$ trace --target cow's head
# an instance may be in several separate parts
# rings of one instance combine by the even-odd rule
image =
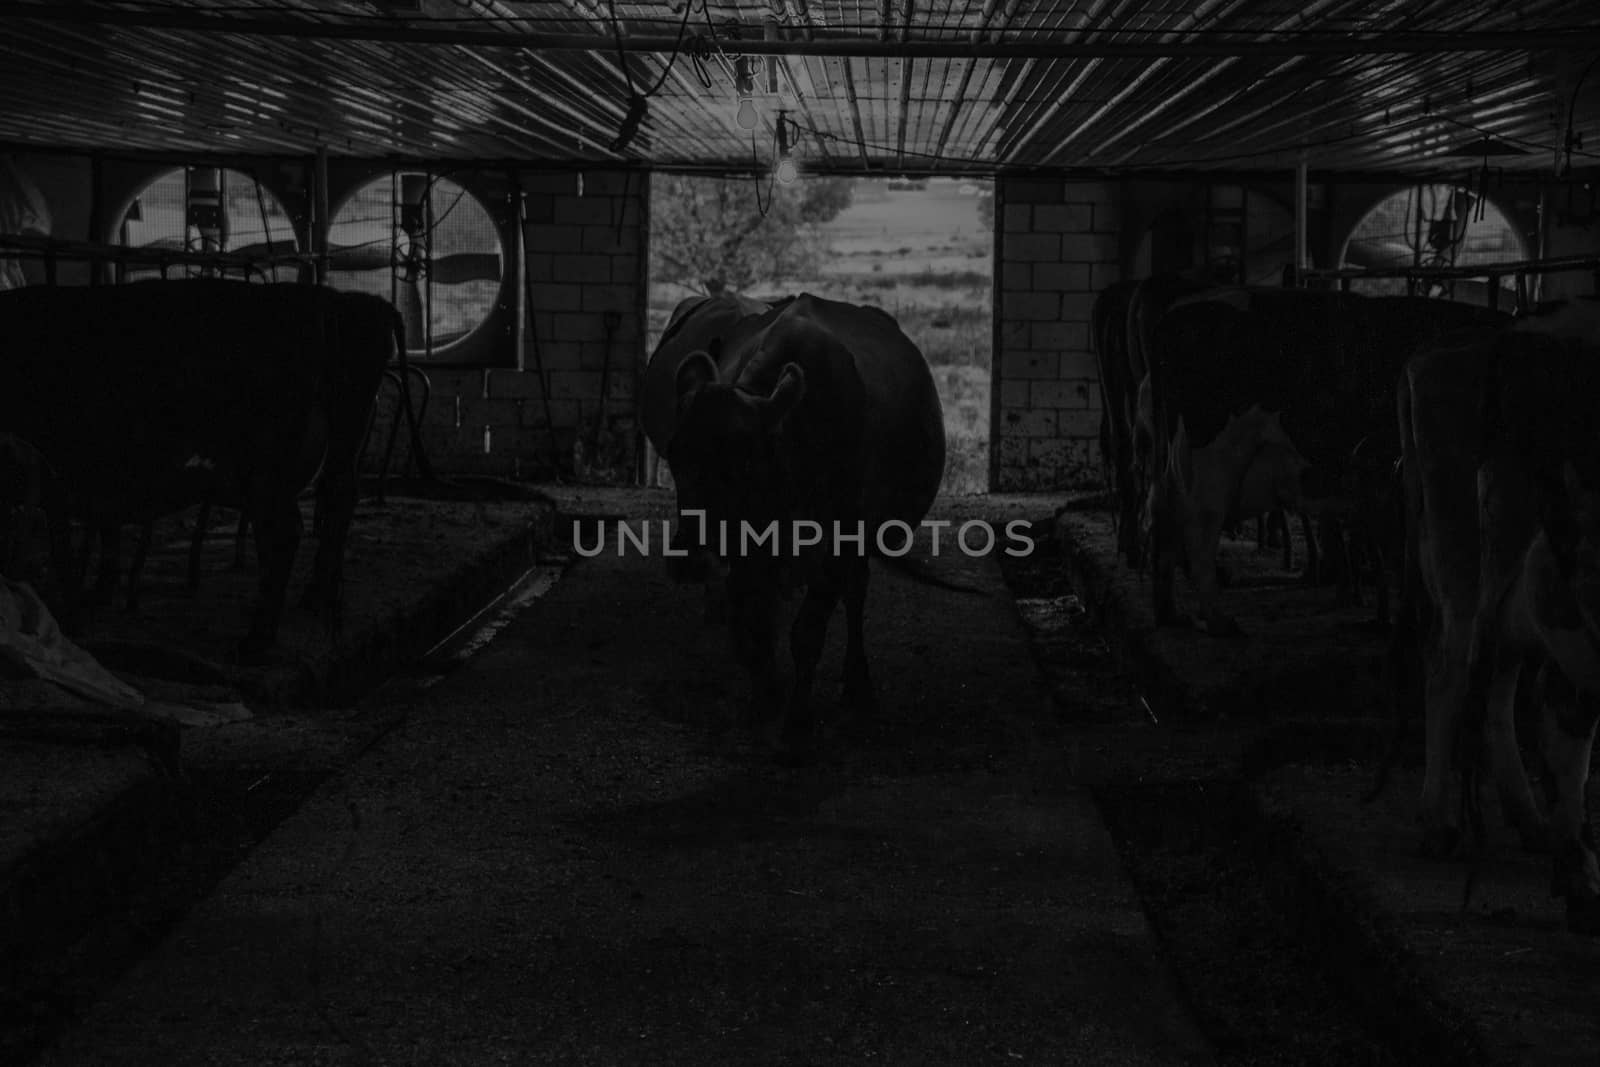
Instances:
[[[669,448],[669,460],[677,485],[681,535],[702,546],[716,546],[718,523],[727,523],[730,541],[737,537],[741,520],[762,528],[773,520],[784,521],[794,506],[794,489],[784,432],[806,391],[806,375],[796,363],[785,364],[774,387],[765,395],[718,382],[714,352],[694,352],[681,363],[677,374],[678,426]],[[705,512],[705,527],[682,514],[692,510]]]

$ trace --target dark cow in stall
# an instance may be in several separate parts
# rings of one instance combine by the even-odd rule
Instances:
[[[790,301],[766,302],[723,291],[709,296],[686,298],[677,305],[647,363],[642,390],[641,422],[647,438],[672,471],[670,452],[678,421],[678,370],[685,359],[698,352],[710,353],[723,369],[731,353],[741,350],[742,339],[758,331],[769,320],[762,318]],[[727,607],[723,573],[712,555],[696,551],[691,558],[673,556],[670,561],[680,576],[702,579],[706,584],[705,618],[711,622],[724,621]],[[685,545],[680,529],[676,542],[680,550]]]
[[[298,461],[306,483],[316,483],[316,533],[319,539],[333,537],[335,545],[330,554],[317,556],[319,568],[334,567],[330,573],[320,573],[306,590],[304,605],[318,611],[335,611],[340,601],[337,590],[342,574],[342,544],[346,539],[358,496],[360,455],[366,440],[385,368],[397,361],[403,375],[406,361],[403,317],[386,298],[362,292],[322,289],[313,291],[295,284],[300,299],[325,308],[312,314],[329,314],[325,353],[330,380],[325,396],[327,435],[314,435],[304,443]],[[202,550],[212,507],[219,505],[241,509],[235,534],[235,569],[244,569],[250,514],[238,493],[209,494],[200,504],[191,535],[187,587],[198,589]],[[113,526],[102,550],[102,568],[97,581],[97,599],[107,599],[117,580],[117,527]],[[137,611],[140,569],[150,542],[152,522],[144,522],[128,572],[127,609]]]
[[[848,628],[844,683],[846,701],[860,709],[873,701],[862,630],[869,569],[868,556],[886,523],[920,524],[937,494],[944,470],[945,444],[942,408],[928,363],[891,316],[883,311],[803,294],[773,314],[760,331],[726,340],[719,361],[706,352],[693,352],[678,367],[679,417],[668,455],[679,487],[680,526],[707,548],[729,530],[728,576],[736,654],[751,676],[750,718],[758,720],[783,704],[774,649],[777,601],[785,588],[807,587],[789,636],[795,674],[781,733],[781,756],[799,762],[814,756],[813,681],[828,622],[842,595]],[[758,532],[778,523],[778,541],[772,548],[736,543],[745,523]],[[820,524],[822,542],[804,550],[792,524],[803,519]],[[832,540],[835,529],[852,535],[860,524],[865,533],[864,550]],[[688,515],[691,510],[704,513],[704,525]]]
[[[0,573],[11,580],[39,586],[49,567],[49,545],[48,514],[60,501],[60,479],[43,454],[29,442],[12,433],[0,433]]]
[[[1417,355],[1406,367],[1396,391],[1406,506],[1406,582],[1390,661],[1421,654],[1427,759],[1421,800],[1425,852],[1438,855],[1454,852],[1461,832],[1449,787],[1461,752],[1475,771],[1480,743],[1506,815],[1528,848],[1553,850],[1552,894],[1565,898],[1569,928],[1600,935],[1600,872],[1585,803],[1590,757],[1600,710],[1600,438],[1593,415],[1600,400],[1600,333],[1589,310],[1531,319],[1491,338]],[[1551,817],[1548,821],[1535,802],[1517,744],[1516,709],[1520,676],[1537,670],[1538,741]],[[1464,779],[1460,806],[1471,808],[1476,786]]]
[[[1190,295],[1175,301],[1156,326],[1151,365],[1152,476],[1147,508],[1155,557],[1154,606],[1159,623],[1174,621],[1173,574],[1180,565],[1188,573],[1200,603],[1200,627],[1212,633],[1237,633],[1237,624],[1219,609],[1216,557],[1221,530],[1232,521],[1275,508],[1349,516],[1361,510],[1351,493],[1354,458],[1364,446],[1369,457],[1379,446],[1361,443],[1391,437],[1393,382],[1406,357],[1433,338],[1455,329],[1487,328],[1504,319],[1482,309],[1432,300],[1375,301],[1348,294],[1290,289],[1226,288]]]
[[[1147,502],[1152,479],[1160,468],[1152,388],[1151,370],[1157,325],[1174,303],[1214,287],[1214,280],[1203,271],[1187,270],[1156,275],[1139,280],[1129,299],[1126,315],[1126,347],[1129,380],[1133,385],[1131,418],[1132,464],[1137,525],[1131,544],[1130,566],[1141,567],[1145,562],[1150,534]]]
[[[384,366],[404,337],[400,315],[382,298],[301,285],[254,285],[235,280],[146,281],[110,287],[34,288],[0,293],[0,332],[15,381],[29,383],[0,399],[0,426],[35,443],[60,475],[67,501],[52,518],[53,565],[73,611],[81,578],[66,538],[66,520],[77,519],[91,532],[169,512],[220,493],[238,497],[256,526],[261,572],[258,601],[241,651],[252,657],[274,644],[301,528],[298,495],[322,464],[320,491],[328,515],[303,603],[337,625],[344,544],[356,502],[358,449]]]
[[[1322,507],[1324,536],[1334,554],[1342,598],[1359,601],[1363,568],[1369,573],[1376,595],[1375,619],[1387,627],[1389,619],[1388,571],[1397,568],[1403,554],[1404,532],[1396,473],[1402,450],[1392,411],[1394,390],[1383,382],[1398,373],[1412,354],[1457,339],[1479,338],[1507,327],[1513,319],[1503,312],[1465,303],[1418,297],[1367,297],[1360,306],[1369,320],[1368,335],[1377,339],[1376,359],[1351,402],[1359,405],[1354,414],[1362,434],[1339,459],[1338,486],[1329,487],[1340,496],[1340,507]]]

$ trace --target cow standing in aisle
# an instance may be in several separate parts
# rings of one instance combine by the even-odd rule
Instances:
[[[642,390],[641,423],[647,438],[667,464],[676,484],[677,478],[669,456],[679,420],[677,372],[685,359],[698,352],[709,353],[722,369],[731,353],[741,350],[743,340],[769,323],[774,308],[786,305],[788,300],[769,303],[723,291],[710,296],[686,298],[677,305],[647,363]],[[705,594],[704,618],[710,623],[726,622],[727,597],[725,568],[709,553],[693,549],[688,557],[669,557],[678,577],[704,581]],[[681,528],[674,540],[675,549],[683,550],[688,543]]]
[[[297,496],[322,464],[321,494],[330,515],[303,603],[336,623],[344,544],[355,502],[359,446],[384,365],[403,338],[403,326],[392,306],[378,298],[301,285],[255,285],[232,280],[145,281],[112,287],[36,288],[0,293],[0,330],[11,369],[30,388],[10,391],[0,403],[0,427],[33,441],[59,474],[67,501],[52,518],[54,568],[68,595],[68,615],[75,609],[81,575],[72,558],[65,525],[73,517],[95,531],[173,511],[220,493],[238,496],[256,526],[261,573],[257,604],[240,652],[252,659],[274,644],[302,526]]]
[[[894,520],[916,528],[937,496],[944,470],[945,444],[942,408],[928,363],[891,316],[878,309],[802,295],[777,310],[758,332],[726,340],[719,359],[704,350],[690,353],[677,368],[678,420],[668,456],[679,487],[679,509],[703,512],[705,526],[680,514],[680,529],[698,537],[701,549],[716,543],[722,528],[739,537],[742,522],[759,531],[778,523],[778,543],[771,548],[730,546],[727,559],[735,652],[751,676],[749,718],[758,722],[783,707],[780,754],[786,761],[805,762],[816,754],[811,690],[829,619],[842,596],[848,629],[844,674],[844,699],[859,711],[874,703],[862,630],[871,550],[880,529]],[[778,600],[786,588],[807,588],[789,634],[795,674],[787,701],[781,691],[774,649]],[[799,553],[793,522],[814,521],[823,531],[822,543]],[[860,523],[867,541],[860,552],[832,542],[835,529],[852,533]]]
[[[1600,440],[1592,423],[1600,395],[1600,339],[1580,316],[1529,319],[1491,339],[1418,355],[1406,366],[1397,393],[1407,527],[1404,597],[1391,660],[1421,652],[1427,756],[1421,802],[1425,853],[1444,856],[1457,848],[1461,829],[1449,791],[1459,745],[1474,753],[1480,743],[1507,818],[1528,848],[1553,851],[1552,894],[1564,898],[1571,930],[1600,935],[1600,869],[1585,803],[1590,757],[1600,710]],[[1516,709],[1519,679],[1529,669],[1537,669],[1539,744],[1552,816],[1548,819],[1535,802],[1517,742]],[[1475,787],[1464,780],[1460,806],[1471,804]]]

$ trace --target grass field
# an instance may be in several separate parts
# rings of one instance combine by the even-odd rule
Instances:
[[[831,249],[822,270],[812,277],[791,279],[753,289],[750,295],[769,296],[808,291],[825,297],[876,306],[895,316],[908,336],[922,350],[933,371],[946,416],[947,456],[943,491],[948,494],[984,493],[988,487],[992,327],[992,232],[979,221],[977,195],[960,192],[963,186],[988,189],[988,183],[931,180],[923,191],[889,191],[885,180],[857,179],[851,207],[823,227]],[[651,279],[651,346],[677,301],[693,292],[667,279]]]

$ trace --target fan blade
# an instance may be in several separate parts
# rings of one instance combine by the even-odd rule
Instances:
[[[294,254],[297,250],[293,241],[289,239],[275,241],[270,244],[262,242],[250,244],[228,249],[228,254],[233,255],[262,259],[279,256]]]
[[[496,253],[460,253],[436,258],[431,265],[432,278],[435,284],[449,285],[472,281],[498,282],[502,278],[501,257]]]
[[[391,251],[386,247],[375,245],[359,245],[355,246],[329,246],[329,267],[333,270],[353,271],[391,268],[392,262]]]
[[[164,251],[174,251],[179,252],[186,251],[187,247],[184,239],[180,237],[164,237],[139,245],[130,246],[141,250]]]
[[[422,347],[425,331],[425,322],[423,301],[417,283],[401,280],[398,286],[398,306],[404,321],[408,349],[418,348]]]
[[[1395,241],[1371,240],[1367,241],[1351,241],[1345,253],[1345,262],[1350,265],[1371,268],[1405,267],[1413,263],[1414,251],[1404,243]]]

